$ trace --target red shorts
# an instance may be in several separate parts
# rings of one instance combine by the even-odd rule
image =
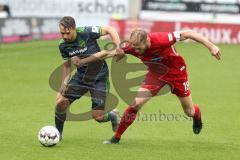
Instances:
[[[163,61],[163,63],[166,67],[167,69],[165,73],[158,73],[159,71],[149,69],[148,73],[146,74],[145,79],[141,87],[150,90],[152,94],[152,96],[156,96],[158,93],[161,94],[167,93],[170,91],[179,97],[186,97],[190,95],[190,92],[188,78],[186,69],[186,65],[182,57],[178,56],[179,57],[175,57],[169,58]],[[170,90],[168,86],[167,88],[166,85],[170,86]],[[158,91],[162,90],[161,91],[161,92]]]

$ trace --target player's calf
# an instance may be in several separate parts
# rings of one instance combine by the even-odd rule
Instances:
[[[191,95],[190,95],[186,97],[178,97],[180,101],[184,111],[188,116],[193,118],[193,131],[195,134],[199,134],[201,131],[202,127],[202,123],[201,114],[200,110],[198,106],[193,104]]]
[[[193,107],[189,107],[184,109],[184,113],[189,117],[193,117],[194,115],[194,108]]]
[[[55,125],[62,137],[62,134],[63,130],[65,119],[66,121],[66,110],[69,106],[71,103],[67,98],[63,97],[62,97],[58,99],[57,102],[55,110]]]

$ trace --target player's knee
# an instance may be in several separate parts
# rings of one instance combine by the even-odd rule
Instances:
[[[92,115],[93,119],[100,123],[103,122],[104,118],[104,111],[100,110],[94,110],[92,113]]]
[[[136,102],[136,100],[131,106],[135,111],[139,111],[140,110],[142,105],[144,104],[140,102]]]
[[[138,112],[139,111],[141,107],[140,106],[136,104],[132,104],[130,107],[134,109],[134,110]]]
[[[100,123],[103,122],[104,117],[103,116],[99,116],[97,117],[93,117],[95,120],[96,121]]]
[[[65,106],[69,103],[68,102],[66,99],[62,98],[61,98],[57,100],[57,105],[56,103],[57,107]]]
[[[62,111],[60,110],[65,110],[69,105],[70,103],[68,99],[64,98],[59,98],[57,101],[56,105],[56,109]]]

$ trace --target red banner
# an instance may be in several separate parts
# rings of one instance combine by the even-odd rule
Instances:
[[[131,31],[135,28],[142,28],[149,32],[160,32],[164,31],[168,32],[184,30],[193,30],[205,36],[210,40],[215,43],[236,44],[240,44],[240,25],[234,24],[227,24],[205,23],[200,23],[178,22],[170,22],[150,21],[146,21],[142,20],[138,21],[122,20],[112,20],[111,19],[110,24],[111,25],[117,29],[119,34],[120,34],[121,38],[126,38],[130,35]]]

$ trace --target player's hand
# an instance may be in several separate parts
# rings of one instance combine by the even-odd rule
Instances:
[[[116,49],[116,55],[114,57],[115,61],[117,62],[122,59],[125,55],[125,53],[121,48],[117,48],[119,49]]]
[[[221,58],[221,56],[220,49],[215,45],[213,45],[210,49],[210,51],[212,55],[213,56],[218,60],[222,59]]]
[[[106,51],[107,53],[107,57],[113,57],[117,55],[117,54],[116,50],[112,50],[110,51]]]
[[[82,65],[81,60],[78,56],[75,56],[71,57],[71,59],[72,63],[78,66],[81,66]]]

